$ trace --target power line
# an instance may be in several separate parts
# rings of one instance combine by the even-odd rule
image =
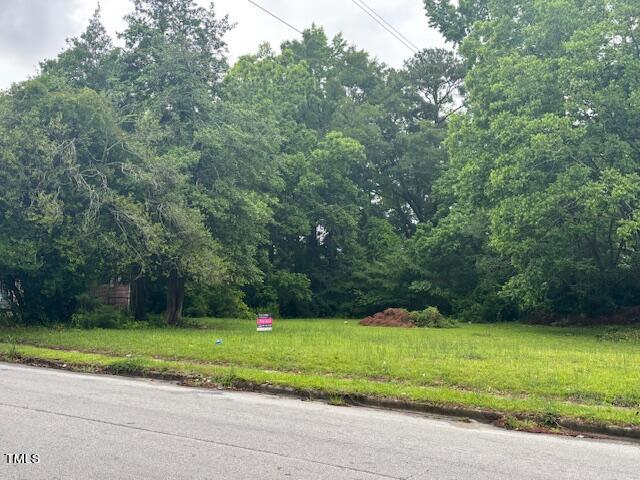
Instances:
[[[363,5],[359,3],[355,0],[350,0],[357,6],[366,14],[393,36],[413,53],[417,53],[418,49],[414,48],[386,25],[380,20],[366,9]]]
[[[416,46],[394,27],[382,17],[378,14],[362,0],[351,0],[356,5],[371,18],[399,41],[413,53],[416,53],[420,49]]]
[[[304,33],[284,20],[252,0],[248,0],[248,2],[252,4],[258,8],[279,21],[284,24],[298,33],[302,35]]]
[[[367,9],[387,25],[396,33],[416,50],[420,50],[420,47],[416,46],[413,42],[404,35],[383,17],[379,14],[363,0],[359,0],[360,3],[364,5]]]

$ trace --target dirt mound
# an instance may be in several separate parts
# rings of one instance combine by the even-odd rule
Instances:
[[[358,322],[362,325],[369,326],[381,326],[396,327],[411,328],[415,326],[413,321],[411,313],[404,309],[398,308],[390,308],[371,316],[367,317]]]

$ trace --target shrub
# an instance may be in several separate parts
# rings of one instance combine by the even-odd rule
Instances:
[[[125,328],[131,319],[122,311],[107,305],[100,305],[91,310],[80,310],[73,314],[71,318],[72,327],[85,329],[102,328],[106,329]]]
[[[76,308],[78,311],[89,312],[93,311],[99,308],[104,305],[100,301],[96,296],[86,292],[80,294],[76,296]]]
[[[275,292],[277,296],[276,301],[279,307],[277,312],[289,316],[294,316],[308,310],[312,300],[311,283],[309,278],[303,274],[284,271],[275,271],[268,278],[268,282]],[[268,304],[273,302],[259,302],[263,305]]]
[[[0,328],[5,328],[14,327],[19,325],[19,318],[15,315],[9,310],[0,310]]]
[[[411,318],[413,322],[417,327],[430,328],[450,328],[455,326],[455,322],[441,314],[437,307],[432,306],[420,311],[411,312]]]
[[[214,286],[200,286],[196,285],[186,290],[184,313],[186,317],[207,317],[230,318],[253,318],[253,312],[249,309],[244,301],[244,294],[241,290],[218,285]]]

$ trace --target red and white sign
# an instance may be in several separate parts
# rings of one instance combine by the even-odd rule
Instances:
[[[273,327],[273,320],[271,314],[259,314],[257,320],[257,331],[261,332],[266,331],[272,331]]]

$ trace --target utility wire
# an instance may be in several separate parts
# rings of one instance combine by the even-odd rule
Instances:
[[[401,37],[398,35],[380,20],[370,12],[361,4],[354,0],[350,0],[377,23],[393,36],[413,53],[417,53],[418,49],[414,48]]]
[[[284,24],[298,33],[302,35],[304,33],[284,20],[268,10],[252,0],[248,0],[248,2]]]
[[[414,53],[417,53],[420,49],[404,35],[362,0],[350,0],[366,14],[406,47]],[[252,0],[246,0],[250,3],[277,20],[293,30],[299,34],[303,35],[303,32],[286,21],[254,1]]]
[[[401,32],[397,29],[383,17],[379,14],[369,5],[363,0],[358,1],[363,5],[372,13],[388,26],[404,40],[412,46],[416,50],[420,50],[420,47],[417,46]]]

